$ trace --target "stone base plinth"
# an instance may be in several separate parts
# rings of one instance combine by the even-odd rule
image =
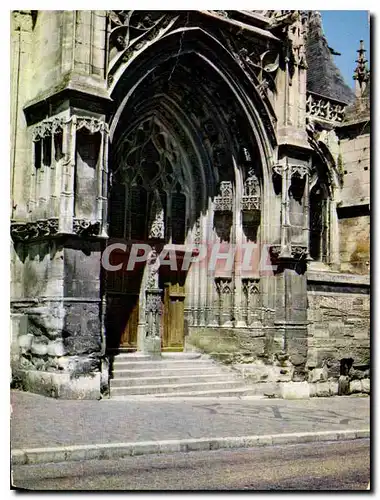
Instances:
[[[69,373],[59,373],[38,371],[24,370],[19,372],[23,387],[25,391],[36,393],[47,396],[62,399],[101,399],[100,389],[101,383],[101,376],[100,372],[73,378]]]

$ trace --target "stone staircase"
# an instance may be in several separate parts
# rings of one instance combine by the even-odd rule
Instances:
[[[116,353],[113,358],[110,385],[110,399],[140,399],[146,397],[162,398],[175,397],[214,397],[251,396],[264,397],[261,387],[250,386],[228,367],[220,365],[207,356],[199,353],[188,352],[190,353],[162,353],[161,359],[154,359],[147,355],[139,353]]]

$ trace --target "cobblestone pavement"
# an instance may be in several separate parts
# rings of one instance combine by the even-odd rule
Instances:
[[[11,391],[12,414],[11,423],[12,448],[52,447],[65,445],[102,444],[122,442],[213,437],[223,437],[304,432],[311,432],[356,429],[365,429],[369,427],[370,413],[370,397],[360,397],[313,398],[308,400],[282,400],[278,399],[240,400],[232,398],[228,400],[207,399],[197,400],[164,401],[58,400],[38,395],[16,391]]]

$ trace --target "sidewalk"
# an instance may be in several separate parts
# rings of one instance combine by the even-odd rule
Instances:
[[[369,430],[369,416],[370,399],[366,397],[315,398],[307,400],[256,399],[242,400],[232,398],[228,400],[208,399],[191,400],[123,401],[103,400],[99,401],[73,400],[57,400],[34,394],[12,391],[11,396],[12,409],[11,432],[12,450],[18,450],[74,446],[105,445],[181,440],[235,438],[300,433],[319,433],[329,431],[336,440],[337,431]]]

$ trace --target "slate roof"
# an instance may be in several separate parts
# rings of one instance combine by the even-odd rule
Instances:
[[[307,90],[339,101],[347,104],[355,101],[355,95],[353,91],[345,82],[341,73],[335,64],[326,38],[323,31],[321,15],[318,11],[311,11],[309,14],[309,27],[306,45],[306,53],[308,65],[307,80]]]

